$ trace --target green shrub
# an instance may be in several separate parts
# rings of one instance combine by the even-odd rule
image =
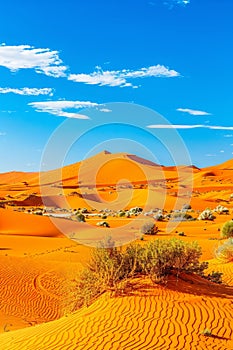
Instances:
[[[177,212],[179,213],[174,213],[172,217],[173,220],[178,221],[182,221],[191,220],[194,218],[191,215],[185,212]]]
[[[91,272],[97,277],[99,282],[103,288],[107,289],[115,287],[117,283],[121,280],[127,275],[126,271],[126,267],[124,263],[125,261],[125,256],[120,248],[115,247],[115,243],[111,237],[107,237],[104,241],[99,244],[99,247],[92,249],[91,260],[88,267]]]
[[[143,269],[147,275],[149,275],[152,281],[159,282],[165,279],[167,275],[171,274],[173,271],[177,276],[182,272],[203,274],[203,270],[207,268],[206,264],[198,262],[201,255],[201,249],[197,242],[187,243],[183,241],[176,239],[172,239],[168,241],[164,240],[156,240],[148,243],[147,247],[144,251],[143,262],[142,260]]]
[[[130,208],[129,211],[131,214],[139,214],[144,210],[140,207],[132,207],[134,208]]]
[[[213,271],[205,277],[207,278],[207,279],[212,282],[220,284],[222,283],[222,277],[223,273],[217,271]]]
[[[105,227],[109,228],[110,227],[109,223],[105,221],[100,221],[102,222],[98,222],[96,225],[98,226]]]
[[[85,217],[82,213],[78,212],[76,215],[76,220],[80,222],[85,222]]]
[[[224,242],[221,246],[218,247],[216,251],[216,255],[217,259],[218,259],[224,262],[233,262],[233,238],[229,238],[228,240]]]
[[[221,205],[218,205],[215,209],[214,211],[218,213],[219,214],[229,214],[229,209]]]
[[[209,329],[207,328],[203,330],[202,335],[206,336],[207,337],[211,337],[212,335],[212,331]]]
[[[215,215],[214,217],[212,210],[208,208],[206,209],[198,216],[198,220],[209,220],[211,221],[215,219]]]
[[[181,236],[186,236],[184,232],[182,231],[183,232],[179,232],[178,235]]]
[[[158,232],[158,228],[154,223],[149,221],[142,225],[141,229],[141,233],[143,234],[150,235],[154,235]]]
[[[207,267],[207,263],[200,263],[199,259],[201,255],[201,249],[196,242],[188,243],[182,241],[178,239],[164,240],[155,240],[143,246],[134,243],[127,246],[126,249],[116,247],[114,242],[110,236],[103,242],[101,242],[97,248],[93,248],[90,262],[87,268],[80,275],[77,285],[78,300],[77,305],[89,304],[95,296],[105,291],[116,291],[123,288],[128,279],[138,275],[143,276],[148,276],[154,283],[160,283],[167,279],[167,275],[174,274],[178,277],[181,272],[192,273],[203,275],[203,270]]]
[[[233,221],[229,221],[225,223],[222,228],[221,235],[224,238],[228,238],[233,237]]]
[[[75,294],[74,299],[76,304],[75,309],[82,307],[83,305],[87,306],[91,304],[92,300],[97,296],[104,292],[105,290],[104,286],[102,285],[100,280],[98,276],[95,272],[90,270],[90,268],[85,269],[79,273],[76,284],[75,290]]]
[[[155,215],[154,217],[155,221],[163,221],[164,217],[163,215],[159,213],[160,214]]]
[[[144,254],[145,248],[138,244],[130,244],[126,249],[125,256],[124,254],[125,273],[125,277],[133,276],[134,274],[139,273],[143,273],[143,269],[142,262]]]

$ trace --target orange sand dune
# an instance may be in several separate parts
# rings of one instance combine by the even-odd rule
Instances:
[[[223,282],[228,285],[231,286],[233,286],[233,262],[225,262],[225,263],[217,259],[213,259],[209,261],[209,266],[207,270],[206,269],[206,273],[209,273],[213,271],[217,271],[223,274],[222,277]]]
[[[174,202],[171,198],[177,197],[181,198],[183,196],[185,202],[192,191],[198,199],[202,209],[205,205],[209,206],[213,200],[213,193],[216,200],[224,202],[229,201],[230,195],[233,190],[233,186],[231,165],[233,161],[231,160],[219,166],[200,169],[193,166],[164,167],[136,156],[124,153],[114,154],[105,151],[96,155],[81,162],[66,166],[60,169],[53,170],[46,172],[40,174],[40,183],[38,173],[19,173],[15,172],[4,174],[0,174],[0,196],[9,202],[16,202],[16,205],[41,205],[44,198],[47,205],[67,207],[66,199],[70,202],[71,207],[83,207],[83,206],[95,208],[95,203],[117,201],[125,203],[125,199],[122,197],[118,198],[121,193],[120,186],[126,187],[132,187],[141,189],[141,195],[135,192],[132,198],[132,203],[141,198],[137,205],[145,206],[147,193],[142,194],[148,184],[159,192],[163,191],[165,194],[166,186],[171,201]],[[80,196],[69,196],[74,191],[79,192]],[[111,196],[99,191],[103,187]],[[94,187],[98,186],[98,192]],[[220,196],[219,190],[223,194]],[[66,198],[63,198],[64,193]],[[12,197],[7,198],[7,195]]]
[[[136,156],[124,153],[114,154],[104,151],[97,155],[78,163],[40,174],[41,188],[38,173],[13,172],[0,175],[0,194],[2,205],[6,204],[6,209],[0,209],[0,302],[0,350],[95,349],[117,350],[134,349],[222,350],[232,349],[232,327],[233,263],[224,264],[215,259],[215,250],[224,241],[219,241],[220,230],[224,222],[232,219],[233,167],[233,160],[211,167],[200,169],[193,166],[164,167]],[[109,229],[97,228],[96,223],[102,219],[89,216],[86,223],[79,223],[71,220],[55,218],[51,221],[48,217],[17,212],[17,206],[25,207],[50,206],[64,208],[75,208],[100,209],[111,208],[120,209],[140,206],[146,208],[182,209],[183,204],[189,203],[191,194],[191,207],[197,212],[189,213],[197,218],[199,211],[209,207],[213,209],[220,203],[230,209],[230,215],[217,215],[214,221],[195,221],[175,223],[169,222],[157,222],[159,230],[157,238],[167,239],[178,236],[178,232],[185,232],[184,241],[197,240],[203,249],[202,260],[209,261],[208,273],[212,271],[223,272],[223,282],[229,286],[213,284],[205,280],[185,276],[178,281],[172,278],[166,288],[152,285],[148,280],[134,279],[125,294],[110,298],[108,294],[104,294],[89,307],[68,315],[74,309],[75,299],[73,292],[73,284],[78,272],[89,259],[90,249],[87,245],[97,242],[111,234],[118,244],[141,238],[140,226],[147,219],[142,216],[132,219],[108,217]],[[204,337],[201,333],[206,327],[211,329],[214,337]],[[141,244],[156,238],[152,236],[145,236]],[[12,203],[16,206],[8,208]],[[66,237],[73,237],[73,241]]]
[[[52,237],[1,235],[0,238],[1,243],[0,252],[0,280],[5,282],[0,284],[0,333],[30,326],[57,319],[66,313],[71,311],[75,302],[75,298],[69,296],[73,280],[77,273],[87,261],[90,255],[90,248],[78,244],[65,237],[58,238]]]
[[[58,271],[54,271],[54,264],[49,262],[43,263],[27,258],[19,258],[7,256],[0,256],[0,274],[1,280],[4,280],[4,285],[0,286],[1,303],[0,308],[0,328],[2,333],[6,328],[10,330],[27,327],[36,324],[45,322],[56,319],[64,315],[63,309],[64,307],[62,300],[64,282],[62,274]],[[53,286],[52,290],[49,289],[48,286]],[[4,349],[1,346],[0,344],[0,349]],[[49,282],[45,281],[49,278]]]
[[[231,159],[223,163],[210,167],[205,168],[202,170],[207,170],[205,171],[213,169],[226,170],[233,170],[233,159]]]
[[[19,213],[11,210],[0,209],[0,234],[14,234],[27,235],[50,236],[61,236],[60,232],[52,223],[49,218],[36,215],[31,215],[23,213]]]
[[[233,347],[232,337],[233,333],[232,318],[232,288],[207,284],[198,278],[192,280],[191,285],[187,276],[180,280],[172,279],[167,288],[155,286],[147,280],[136,279],[129,285],[125,294],[110,298],[106,293],[88,308],[84,308],[71,315],[49,323],[0,335],[1,347],[5,350],[32,350],[36,349],[45,350],[50,349],[73,350],[107,350],[130,349],[134,350],[165,349],[188,350],[205,349],[228,350]],[[206,328],[211,329],[213,336],[208,338],[200,333]]]

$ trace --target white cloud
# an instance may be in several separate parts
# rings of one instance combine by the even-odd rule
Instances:
[[[233,127],[231,126],[220,126],[202,125],[203,124],[195,125],[185,125],[179,124],[181,125],[171,124],[153,124],[155,125],[150,125],[146,126],[149,128],[156,129],[190,129],[201,128],[219,130],[233,130]],[[224,135],[224,137],[232,137],[233,135]]]
[[[113,111],[112,110],[107,108],[102,108],[98,110],[105,113],[109,113]]]
[[[9,46],[5,44],[0,44],[0,66],[7,67],[10,71],[14,72],[20,69],[34,69],[38,73],[42,73],[48,76],[57,77],[62,77],[66,76],[66,72],[67,68],[59,57],[58,51],[53,51],[48,48],[35,48],[29,45],[25,45]]]
[[[88,84],[92,85],[96,85],[105,86],[105,85],[113,87],[115,86],[126,87],[132,87],[137,88],[137,86],[133,86],[131,82],[128,82],[128,80],[138,78],[157,77],[161,77],[168,78],[180,76],[180,74],[174,70],[170,70],[170,69],[162,65],[158,65],[154,66],[151,66],[147,68],[142,68],[135,71],[127,69],[120,70],[114,71],[103,71],[100,67],[96,67],[97,69],[96,71],[89,74],[70,74],[68,79],[76,82]]]
[[[225,151],[224,150],[220,150],[220,153],[224,153]]]
[[[79,110],[85,108],[97,107],[98,105],[99,104],[87,101],[66,101],[60,100],[62,101],[56,101],[34,102],[27,104],[31,106],[38,112],[42,112],[47,113],[57,116],[59,116],[68,118],[85,119],[89,119],[89,117],[85,115],[77,113],[76,110],[78,111]],[[71,111],[68,110],[71,109],[75,110],[75,112]]]
[[[210,157],[215,157],[217,155],[215,154],[205,154],[205,156]]]
[[[186,5],[190,3],[190,0],[175,0],[173,1],[179,5]]]
[[[30,88],[26,87],[22,88],[8,88],[10,87],[2,88],[0,86],[0,94],[15,93],[13,94],[24,95],[31,95],[35,96],[42,95],[47,95],[52,96],[53,94],[53,89],[49,88]]]
[[[5,136],[6,134],[6,132],[0,132],[0,136]]]
[[[88,84],[93,85],[98,85],[102,86],[106,85],[111,86],[120,86],[125,87],[126,85],[126,80],[125,78],[120,76],[118,71],[99,71],[89,74],[72,74],[67,78],[72,81],[76,82]]]
[[[225,135],[224,136],[224,137],[229,138],[231,138],[233,135],[231,134],[227,134]],[[229,128],[229,130],[233,130],[233,126],[232,128]],[[228,130],[226,129],[224,128],[224,130]]]
[[[196,110],[185,108],[179,108],[175,110],[178,110],[176,111],[187,113],[191,115],[199,116],[212,115],[209,113],[204,111]]]
[[[190,3],[190,0],[165,0],[164,3],[164,4],[169,6],[171,8],[176,5],[186,6],[187,5]]]
[[[146,126],[149,128],[156,129],[188,129],[199,128],[206,127],[203,125],[183,125],[167,124],[156,124],[154,125],[150,125]]]

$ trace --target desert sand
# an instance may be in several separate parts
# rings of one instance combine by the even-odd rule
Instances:
[[[232,303],[233,299],[233,262],[224,263],[216,259],[215,251],[224,240],[219,240],[221,228],[224,222],[232,219],[233,167],[233,160],[216,166],[200,169],[194,166],[164,167],[125,153],[114,155],[105,151],[82,162],[56,170],[52,170],[42,174],[15,172],[0,175],[0,235],[1,239],[0,252],[0,350],[93,349],[139,349],[186,349],[233,349]],[[76,274],[88,263],[91,249],[88,245],[91,238],[98,232],[97,240],[106,234],[106,230],[119,238],[127,236],[143,244],[158,237],[165,239],[178,236],[178,232],[184,232],[186,236],[180,238],[186,241],[198,241],[203,250],[202,260],[209,262],[208,272],[215,271],[223,272],[223,284],[216,284],[200,278],[183,275],[178,281],[171,277],[166,287],[155,285],[145,278],[132,279],[125,292],[116,296],[106,293],[98,298],[89,306],[78,309],[76,304],[75,287]],[[165,221],[157,222],[159,233],[155,236],[145,236],[144,241],[140,241],[140,225],[145,217],[120,218],[116,216],[108,216],[110,229],[96,228],[96,223],[102,219],[90,214],[85,223],[75,222],[66,218],[50,218],[44,215],[37,215],[32,212],[49,206],[71,212],[78,208],[86,208],[89,213],[98,213],[106,208],[117,210],[139,206],[149,211],[153,208],[163,208],[167,213],[171,210],[179,210],[189,201],[192,209],[190,214],[195,218],[207,207],[213,209],[220,205],[229,208],[229,214],[216,214],[215,221],[200,220],[171,223]],[[211,329],[213,337],[206,337],[200,333],[206,328]],[[70,240],[68,233],[78,232],[79,241]]]

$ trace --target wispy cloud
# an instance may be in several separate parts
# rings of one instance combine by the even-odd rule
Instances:
[[[107,108],[101,108],[98,110],[105,113],[109,113],[113,111],[112,110]]]
[[[197,110],[186,108],[177,108],[176,110],[180,112],[188,113],[188,114],[196,116],[202,116],[211,115],[210,113],[203,111]]]
[[[187,125],[179,124],[181,125],[171,124],[152,124],[154,125],[149,125],[146,127],[153,129],[190,129],[201,128],[219,130],[233,130],[233,127],[231,126],[215,126],[199,124],[197,125]],[[226,137],[232,137],[232,135],[223,135]]]
[[[78,111],[84,108],[98,107],[98,105],[99,104],[88,101],[70,101],[63,100],[59,101],[55,101],[35,102],[30,103],[27,105],[34,107],[37,112],[41,112],[48,113],[52,115],[64,117],[68,118],[85,119],[89,119],[89,117],[83,114],[78,113]],[[69,110],[73,110],[74,111],[69,111]]]
[[[174,0],[172,1],[178,5],[186,5],[190,3],[190,0]]]
[[[54,51],[48,48],[35,48],[29,45],[25,45],[9,46],[5,44],[0,44],[0,66],[7,67],[10,71],[14,72],[21,69],[34,69],[38,73],[42,73],[48,76],[57,77],[62,77],[66,76],[66,72],[67,68],[59,57],[59,51]]]
[[[6,132],[0,132],[0,136],[5,136],[6,134]]]
[[[101,67],[97,67],[96,66],[97,70],[89,74],[70,74],[68,79],[75,82],[88,84],[93,85],[108,86],[115,87],[113,86],[126,87],[132,87],[137,88],[128,80],[139,78],[146,78],[150,77],[165,78],[177,77],[181,74],[174,70],[170,70],[170,69],[162,65],[157,65],[155,66],[151,66],[146,68],[142,68],[138,70],[132,70],[126,69],[114,71],[102,71]]]
[[[205,127],[202,125],[183,125],[167,124],[152,124],[154,125],[149,125],[146,127],[153,129],[189,129],[198,128]]]
[[[176,5],[186,6],[187,5],[190,3],[190,0],[165,0],[164,3],[164,4],[169,6],[171,8]]]
[[[22,88],[12,88],[6,87],[4,88],[0,87],[0,94],[5,94],[12,93],[20,95],[30,95],[34,96],[43,95],[47,95],[52,96],[53,94],[53,89],[49,88],[30,88],[26,87]]]

